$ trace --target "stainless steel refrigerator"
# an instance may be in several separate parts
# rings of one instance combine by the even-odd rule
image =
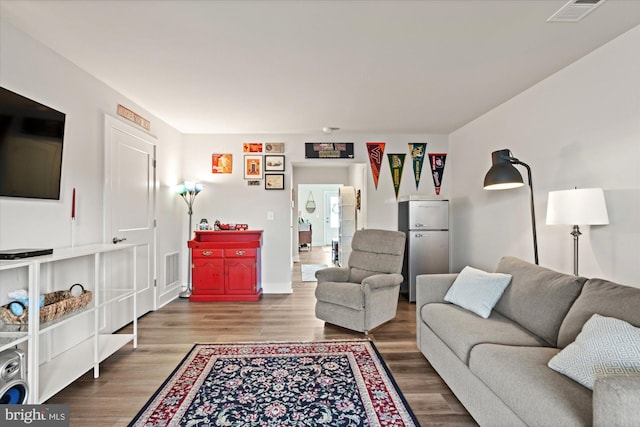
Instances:
[[[416,276],[422,274],[449,273],[449,237],[448,233],[449,213],[447,200],[430,200],[423,196],[410,196],[399,199],[398,208],[398,230],[407,233],[407,243],[402,273],[404,278],[401,288],[401,292],[408,294],[409,302],[416,302]]]

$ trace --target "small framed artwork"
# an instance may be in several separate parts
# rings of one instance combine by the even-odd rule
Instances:
[[[259,186],[261,183],[261,181],[259,180],[248,180],[247,182],[248,186]]]
[[[250,143],[243,143],[243,152],[248,153],[261,153],[263,149],[263,147],[262,143],[252,142],[248,142]]]
[[[264,168],[265,172],[268,171],[285,171],[285,155],[264,155]]]
[[[232,174],[232,154],[212,154],[212,173],[217,174]]]
[[[265,190],[284,190],[284,174],[265,174]]]
[[[266,142],[264,148],[264,152],[267,153],[284,153],[284,143],[274,142]]]
[[[244,155],[244,178],[253,180],[258,179],[262,179],[263,171],[263,157],[260,155]]]

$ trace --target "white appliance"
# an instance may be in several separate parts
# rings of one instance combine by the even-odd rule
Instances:
[[[407,294],[410,302],[416,302],[416,276],[422,274],[449,273],[449,217],[448,200],[433,200],[423,196],[410,196],[400,198],[398,205],[398,230],[405,232],[407,239],[402,273],[404,278],[400,291]]]

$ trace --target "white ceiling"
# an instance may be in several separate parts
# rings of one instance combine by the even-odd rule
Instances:
[[[17,26],[184,133],[311,133],[327,126],[341,127],[341,132],[376,133],[449,133],[640,23],[640,0],[609,0],[579,23],[546,23],[546,19],[567,2],[563,0],[301,1],[266,1],[146,0],[18,1],[0,0],[1,17]]]

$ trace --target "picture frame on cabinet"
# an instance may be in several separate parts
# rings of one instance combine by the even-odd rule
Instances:
[[[285,155],[264,155],[264,168],[265,172],[270,171],[285,171]]]
[[[265,190],[284,190],[284,174],[265,174]]]
[[[258,179],[262,179],[263,175],[263,155],[244,155],[244,178],[253,180]]]

